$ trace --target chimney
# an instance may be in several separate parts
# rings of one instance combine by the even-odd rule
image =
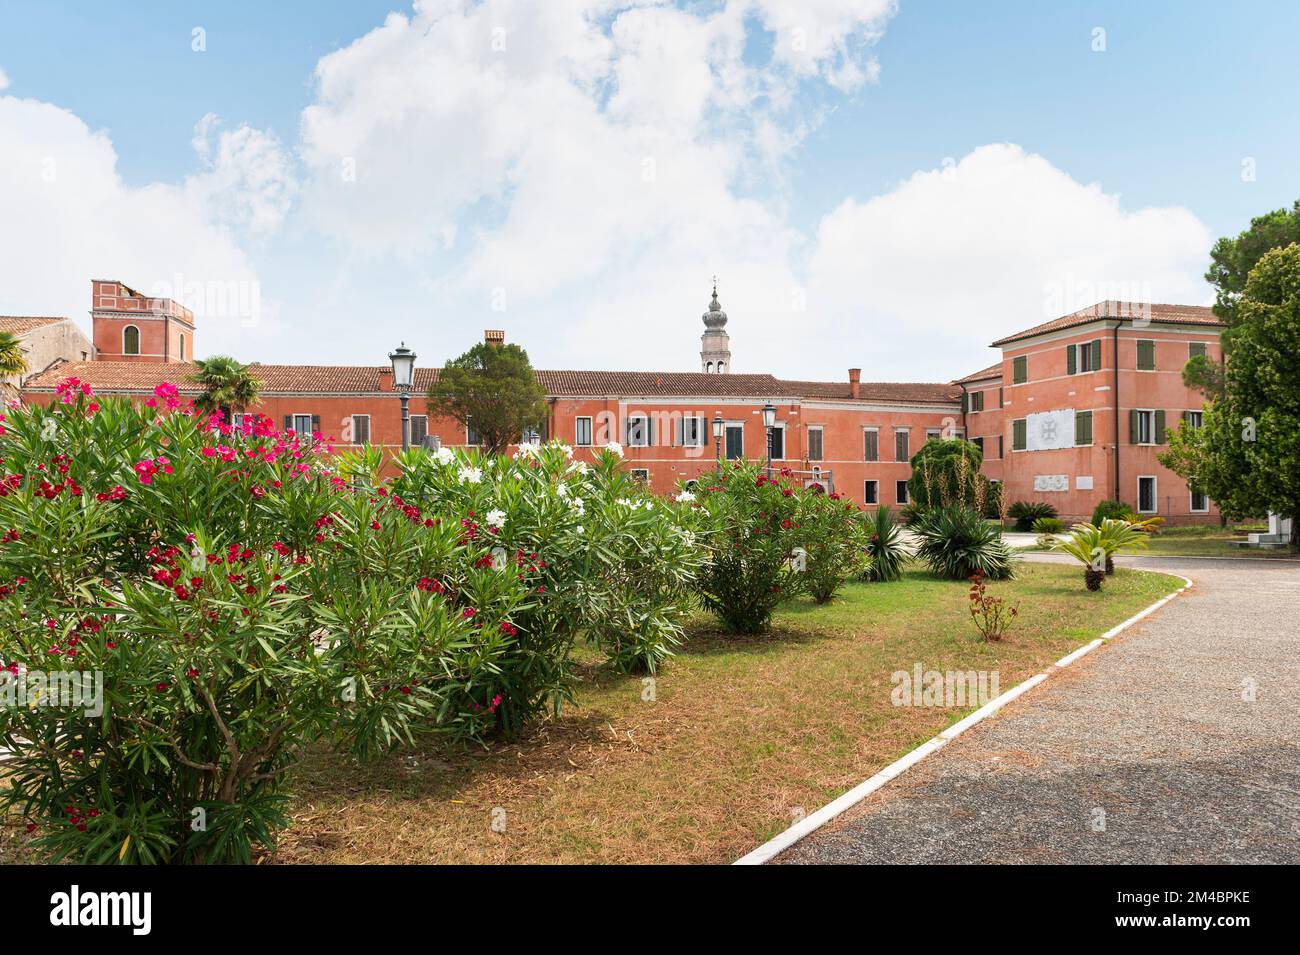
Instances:
[[[488,329],[484,331],[484,340],[487,344],[494,345],[502,345],[505,341],[505,334],[504,330]]]
[[[390,392],[394,391],[393,378],[393,373],[391,367],[380,369],[378,377],[378,389],[382,392]]]
[[[860,386],[861,368],[851,368],[848,370],[850,390],[850,397],[857,400],[860,396]]]

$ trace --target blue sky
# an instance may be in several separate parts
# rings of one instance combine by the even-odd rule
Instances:
[[[1300,7],[1286,3],[932,3],[842,0],[810,19],[775,0],[737,0],[643,9],[633,0],[557,0],[553,5],[432,0],[413,13],[410,3],[44,3],[4,0],[0,52],[0,135],[17,146],[10,176],[0,175],[0,213],[48,226],[0,260],[0,312],[85,314],[89,272],[146,288],[180,273],[203,284],[253,284],[264,307],[254,322],[218,308],[201,317],[198,352],[231,351],[245,360],[376,363],[399,338],[414,343],[424,362],[439,363],[473,342],[485,327],[503,327],[543,366],[694,369],[709,275],[719,273],[738,369],[830,378],[859,363],[867,378],[942,380],[988,363],[987,341],[1114,287],[1138,297],[1205,303],[1211,294],[1200,278],[1213,237],[1243,229],[1251,216],[1300,198],[1300,130],[1291,46],[1300,31]],[[23,187],[23,176],[52,156],[61,161],[46,193]],[[358,179],[340,186],[335,164],[355,159]],[[204,30],[205,51],[191,49],[194,28]],[[149,226],[121,224],[136,209]],[[497,28],[505,49],[487,52]]]

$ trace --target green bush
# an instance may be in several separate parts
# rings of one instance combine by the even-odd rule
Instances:
[[[904,525],[910,527],[916,524],[930,509],[914,501],[910,501],[899,509],[898,515],[898,520]]]
[[[1034,521],[1032,527],[1033,532],[1043,535],[1047,535],[1056,534],[1062,532],[1064,528],[1063,522],[1059,518],[1053,517],[1041,517]]]
[[[902,544],[901,531],[889,507],[880,505],[875,512],[864,516],[865,532],[868,538],[867,547],[870,563],[862,574],[862,579],[871,582],[889,582],[901,579],[903,563],[907,556]]]
[[[805,573],[809,593],[818,605],[829,602],[846,581],[864,572],[870,566],[868,543],[860,513],[854,503],[838,493],[825,494],[815,485],[798,495],[802,503],[798,520],[799,535],[805,554]]]
[[[1129,505],[1121,501],[1103,500],[1096,505],[1090,523],[1099,527],[1106,519],[1131,520],[1136,514]]]
[[[934,438],[926,441],[911,459],[911,475],[908,481],[908,499],[927,509],[944,505],[960,503],[975,507],[982,459],[982,453],[976,444],[961,438]]]
[[[918,538],[917,555],[939,576],[954,580],[964,580],[978,572],[987,579],[1006,579],[1014,576],[1014,556],[1002,539],[1000,531],[970,509],[959,504],[935,509],[924,516],[912,529]]]
[[[1012,503],[1007,514],[1015,521],[1014,530],[1022,532],[1028,532],[1032,530],[1034,522],[1041,518],[1054,518],[1058,516],[1057,509],[1049,503],[1020,501]]]
[[[736,462],[727,467],[711,484],[696,486],[708,560],[698,579],[699,595],[706,609],[715,614],[728,632],[750,634],[768,629],[774,609],[784,600],[808,592],[810,582],[804,570],[804,536],[799,525],[804,510],[800,496],[806,493],[784,478],[768,479],[760,463]]]

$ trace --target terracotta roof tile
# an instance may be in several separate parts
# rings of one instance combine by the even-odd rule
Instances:
[[[65,321],[64,317],[12,316],[0,316],[0,332],[7,332],[19,336],[37,328]]]
[[[1001,362],[997,363],[970,375],[956,380],[953,384],[963,384],[993,379],[1001,379],[1003,375],[1003,367]]]
[[[1131,319],[1135,317],[1148,318],[1154,323],[1220,326],[1225,325],[1209,307],[1171,304],[1150,304],[1107,300],[993,342],[994,347],[1051,332],[1066,329],[1099,320]]]

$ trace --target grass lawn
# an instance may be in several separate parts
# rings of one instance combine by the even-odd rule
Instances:
[[[852,585],[829,607],[797,602],[780,613],[772,634],[744,639],[722,636],[702,617],[689,630],[687,644],[656,679],[654,701],[643,700],[643,680],[585,666],[577,704],[524,740],[451,756],[435,751],[398,754],[377,764],[356,766],[333,754],[319,753],[296,770],[293,826],[283,837],[274,861],[289,863],[422,862],[730,862],[959,719],[970,709],[893,707],[890,674],[922,663],[926,669],[998,671],[1002,692],[1181,585],[1175,577],[1120,569],[1100,594],[1088,594],[1079,568],[1024,563],[1019,581],[989,584],[989,592],[1019,602],[1020,616],[1010,636],[1000,644],[982,645],[967,615],[966,584],[939,580],[915,568],[895,584]],[[504,810],[504,832],[491,830],[496,809]]]
[[[1248,530],[1241,527],[1210,525],[1188,525],[1161,528],[1158,533],[1148,538],[1149,545],[1148,549],[1131,552],[1137,555],[1168,556],[1279,558],[1295,558],[1285,549],[1261,549],[1230,546],[1229,541],[1247,539]],[[1026,551],[1039,551],[1047,549],[1033,546],[1020,549]],[[1260,531],[1268,530],[1263,526],[1251,526],[1249,530]]]

